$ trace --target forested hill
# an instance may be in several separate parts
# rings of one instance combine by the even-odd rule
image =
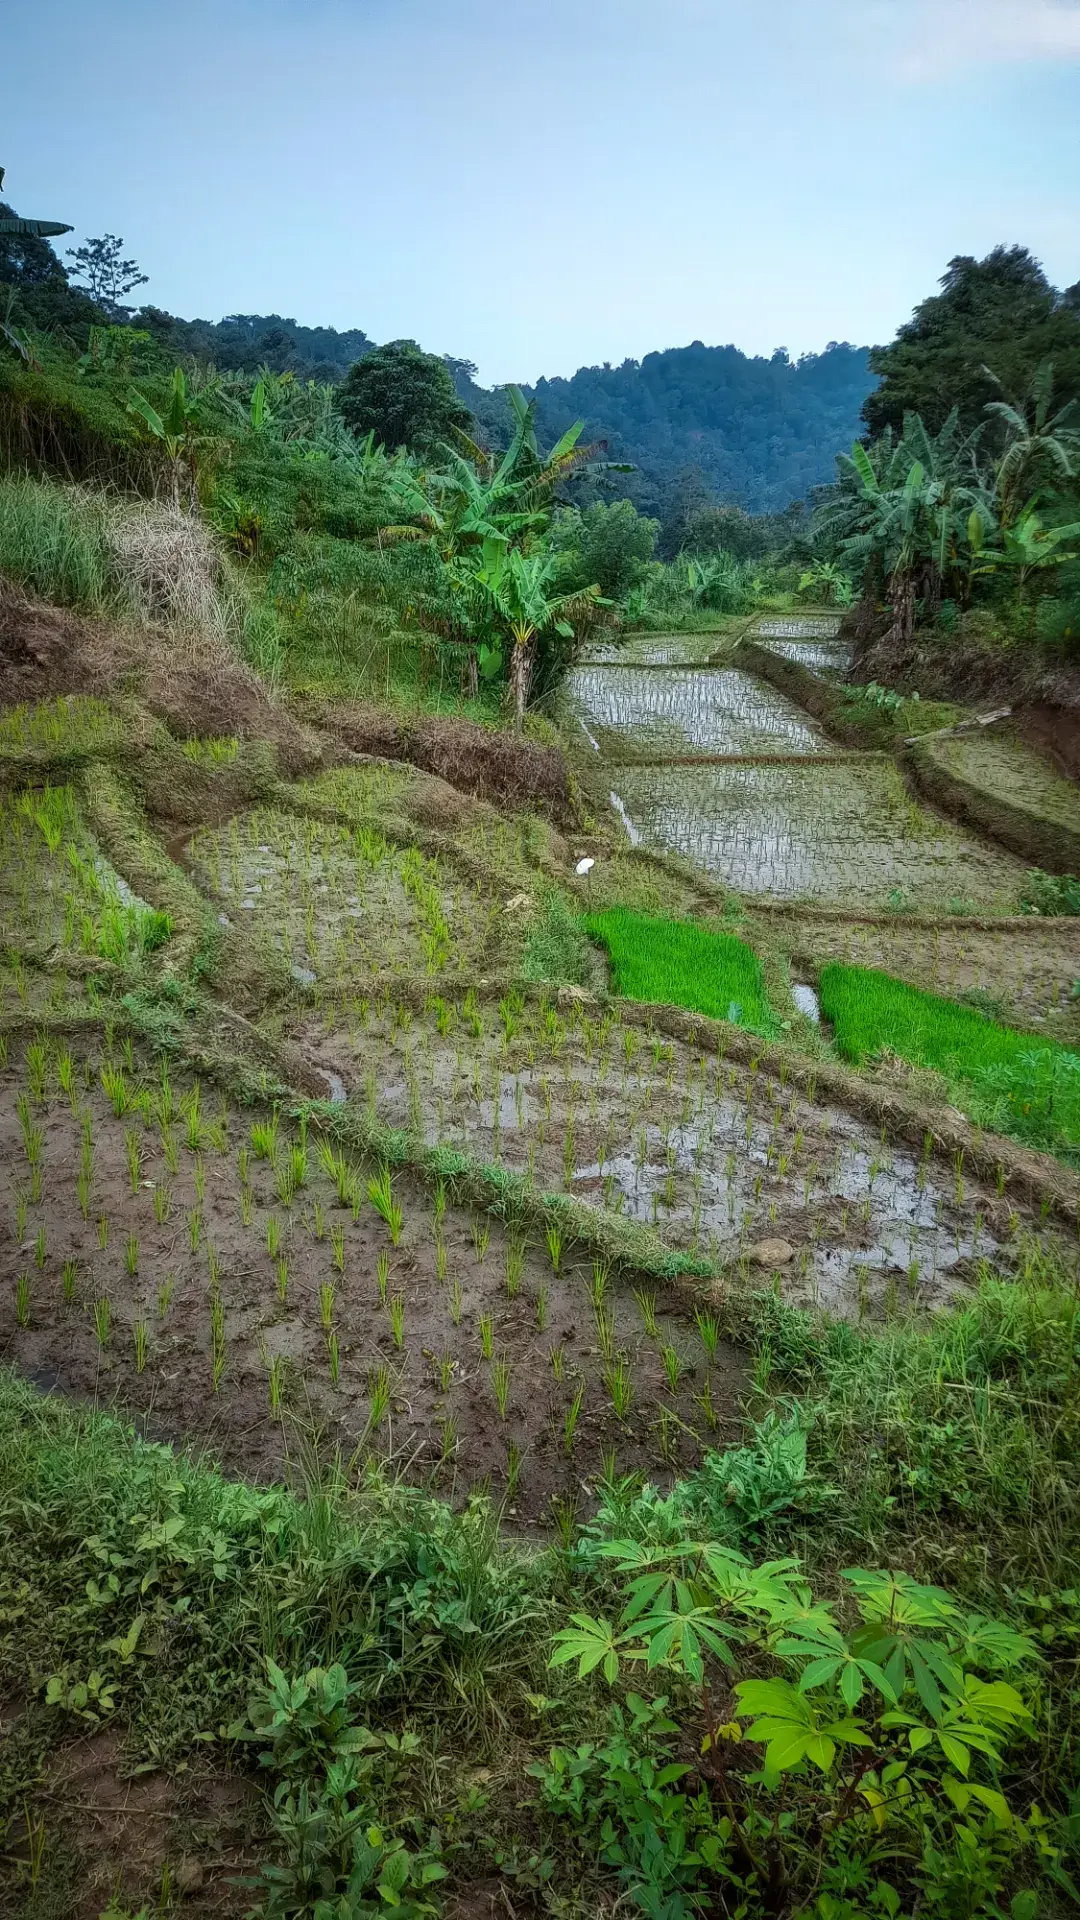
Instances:
[[[527,391],[536,396],[541,437],[550,442],[577,418],[585,418],[589,435],[607,438],[609,459],[632,461],[640,471],[633,493],[642,509],[655,511],[687,467],[696,467],[709,487],[756,512],[777,511],[834,477],[835,454],[866,431],[859,413],[876,380],[869,367],[869,350],[842,343],[794,362],[780,349],[771,358],[749,357],[733,346],[707,347],[697,342],[608,367],[582,368],[569,379],[543,379]]]
[[[778,511],[834,476],[834,454],[864,432],[859,409],[877,382],[869,369],[869,350],[842,343],[794,362],[781,350],[769,358],[748,356],[735,347],[694,344],[650,353],[642,361],[580,369],[570,378],[543,379],[525,391],[537,397],[540,437],[550,444],[579,417],[586,420],[589,438],[607,440],[609,459],[630,461],[637,470],[624,486],[642,510],[669,517],[674,495],[690,486],[734,498],[751,511]],[[375,344],[360,329],[309,328],[277,315],[236,315],[217,323],[179,320],[146,308],[138,319],[169,339],[174,349],[212,360],[220,367],[254,370],[260,363],[307,378],[340,381],[352,363]],[[508,438],[510,414],[503,392],[478,387],[469,361],[447,358],[460,393],[491,441]]]

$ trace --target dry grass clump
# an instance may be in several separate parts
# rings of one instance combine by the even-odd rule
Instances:
[[[147,624],[160,624],[196,640],[201,648],[216,639],[236,648],[241,621],[238,597],[226,580],[221,556],[211,531],[201,519],[159,502],[119,500],[106,506],[104,517],[105,538],[110,564],[128,599],[137,606]]]

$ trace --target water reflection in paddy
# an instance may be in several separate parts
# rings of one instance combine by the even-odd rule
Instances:
[[[829,742],[815,721],[774,688],[737,669],[672,668],[668,670],[585,664],[569,675],[563,698],[567,709],[599,751],[613,756],[676,756],[694,754],[829,753]]]
[[[792,766],[622,767],[618,775],[619,794],[645,845],[684,856],[745,894],[824,899],[868,907],[889,905],[938,906],[959,900],[986,911],[1014,912],[1024,872],[1022,863],[1003,851],[980,844],[949,821],[928,812],[910,800],[894,763],[882,759]]]

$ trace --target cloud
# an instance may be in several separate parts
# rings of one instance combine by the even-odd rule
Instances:
[[[1080,0],[880,0],[859,11],[855,31],[864,44],[872,33],[880,57],[884,46],[890,49],[892,73],[910,82],[923,83],[945,79],[969,68],[1017,63],[1051,63],[1080,62]]]

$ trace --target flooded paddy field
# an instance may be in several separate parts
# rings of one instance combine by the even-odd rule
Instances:
[[[917,909],[1003,913],[1015,911],[1025,872],[1023,862],[986,844],[911,799],[893,760],[885,757],[794,766],[619,767],[616,784],[619,797],[645,847],[681,854],[727,885],[748,895],[827,901],[869,909],[895,904]]]
[[[949,772],[992,795],[1006,796],[1011,805],[1080,834],[1080,791],[1026,742],[1000,733],[981,732],[936,735],[930,744],[934,758]]]
[[[828,753],[830,745],[818,724],[777,690],[734,668],[673,667],[662,671],[629,667],[583,666],[570,673],[563,695],[564,711],[601,754],[618,758],[676,757],[689,754]]]
[[[243,1108],[132,1046],[54,1042],[10,1048],[0,1076],[0,1352],[42,1386],[142,1413],[151,1434],[205,1446],[250,1477],[279,1477],[304,1446],[371,1451],[408,1476],[457,1498],[488,1485],[519,1521],[550,1521],[552,1499],[574,1501],[613,1450],[621,1471],[641,1470],[663,1485],[733,1429],[741,1367],[705,1301],[696,1319],[686,1301],[624,1282],[566,1248],[509,1231],[486,1215],[457,1206],[441,1186],[346,1155],[266,1110]]]
[[[456,1008],[435,1000],[423,1013],[393,1002],[339,997],[292,1025],[292,1038],[308,1058],[333,1071],[382,1124],[408,1128],[426,1140],[523,1172],[541,1189],[563,1190],[597,1207],[655,1228],[666,1245],[702,1255],[760,1285],[774,1269],[773,1242],[781,1242],[775,1282],[787,1299],[851,1317],[939,1306],[965,1288],[980,1257],[1009,1261],[1009,1246],[1023,1219],[994,1192],[883,1140],[876,1128],[746,1065],[700,1054],[676,1041],[575,1005],[539,1009],[518,996],[493,1007]]]

